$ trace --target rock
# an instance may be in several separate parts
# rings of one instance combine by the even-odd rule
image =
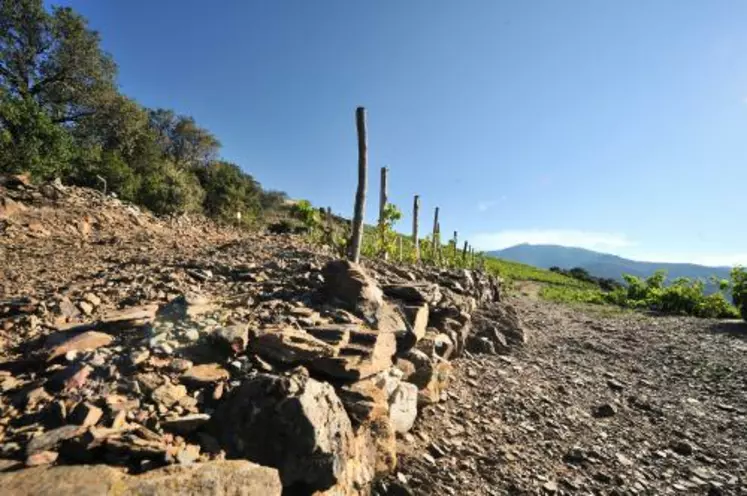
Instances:
[[[402,382],[393,393],[389,400],[389,413],[392,425],[395,431],[401,433],[408,432],[412,427],[417,416],[418,388],[416,385],[406,382]]]
[[[625,386],[620,382],[614,379],[609,379],[605,382],[607,382],[608,387],[614,391],[619,391],[617,392],[623,391]]]
[[[261,374],[243,383],[220,407],[211,421],[211,428],[231,458],[244,458],[278,469],[285,488],[301,488],[307,493],[327,489],[341,481],[349,463],[354,462],[351,451],[353,440],[352,426],[343,406],[331,385],[311,379],[305,369],[295,369],[291,375],[281,377]]]
[[[438,357],[430,357],[418,349],[413,349],[401,357],[397,357],[396,366],[404,372],[403,380],[415,384],[419,390],[418,405],[427,405],[439,402],[450,381],[453,369],[450,363]]]
[[[335,260],[326,264],[322,271],[325,282],[324,291],[327,297],[340,302],[345,308],[373,321],[378,310],[383,304],[383,293],[374,280],[365,272],[361,266],[346,260]]]
[[[417,341],[421,339],[425,336],[428,323],[429,313],[429,308],[427,303],[419,305],[404,306],[402,309],[406,319],[410,325]]]
[[[77,389],[81,387],[86,383],[89,376],[93,371],[93,368],[86,364],[78,363],[69,366],[53,375],[47,382],[47,388],[52,391],[69,391]]]
[[[617,410],[612,404],[607,403],[596,406],[593,410],[592,415],[596,418],[607,418],[616,415]]]
[[[60,344],[50,349],[47,355],[47,361],[51,361],[71,351],[76,351],[91,350],[110,345],[114,338],[108,334],[94,331],[88,331],[71,337]]]
[[[387,417],[389,412],[386,371],[361,380],[341,387],[336,391],[346,410],[351,420],[356,425],[368,422],[376,418]]]
[[[101,320],[97,324],[98,330],[114,331],[145,326],[154,320],[158,309],[158,305],[145,305],[134,307],[108,312],[102,316]]]
[[[437,356],[447,360],[455,353],[455,347],[453,341],[447,334],[441,333],[430,332],[418,343],[417,348],[425,353],[429,356],[433,357]]]
[[[150,357],[150,351],[146,349],[147,350],[137,350],[130,353],[128,357],[129,365],[135,367],[144,362]]]
[[[171,370],[175,372],[183,373],[187,371],[194,366],[190,360],[182,358],[176,358],[172,360],[168,367]]]
[[[670,448],[674,452],[683,456],[690,456],[693,454],[694,450],[693,446],[689,443],[681,440],[671,443]]]
[[[18,213],[26,210],[26,206],[19,202],[17,202],[10,198],[4,196],[0,196],[0,220],[8,219]]]
[[[182,382],[199,387],[228,379],[231,376],[229,372],[216,363],[211,363],[207,364],[197,365],[188,369],[180,378]]]
[[[74,437],[84,432],[85,427],[77,425],[67,425],[62,427],[45,432],[31,439],[26,446],[26,455],[29,456],[44,451],[54,450],[61,442]]]
[[[467,337],[466,348],[469,352],[477,354],[482,354],[495,355],[496,351],[494,345],[488,338],[471,335]]]
[[[151,394],[152,399],[156,402],[165,406],[166,408],[170,408],[177,404],[183,397],[187,395],[187,390],[185,386],[181,385],[174,385],[167,383],[156,388]]]
[[[81,402],[73,409],[68,418],[69,423],[79,425],[85,427],[95,426],[99,421],[103,415],[103,411],[99,408],[86,402]]]
[[[232,325],[234,326],[222,327],[220,328],[213,333],[213,337],[217,341],[218,345],[228,350],[233,354],[240,354],[246,349],[249,338],[249,333],[247,325]]]
[[[31,467],[44,465],[48,465],[54,463],[57,459],[59,455],[56,451],[42,451],[33,454],[27,457],[25,463],[26,467]]]
[[[279,327],[260,331],[250,342],[250,350],[264,359],[289,365],[306,364],[318,358],[326,356],[330,357],[336,354],[335,348],[310,334],[291,327]]]
[[[387,369],[392,366],[392,358],[396,352],[396,342],[395,333],[359,329],[349,331],[348,344],[339,348],[334,356],[317,358],[310,365],[311,369],[319,373],[341,379],[355,381],[368,377]]]
[[[484,335],[492,340],[491,333],[485,331],[491,327],[502,335],[509,346],[520,346],[526,343],[527,339],[527,333],[519,317],[518,313],[514,307],[506,303],[495,304],[478,311],[475,320],[475,327],[480,335]]]
[[[90,315],[93,313],[94,307],[92,304],[86,301],[82,301],[78,303],[78,307],[84,315]]]
[[[178,494],[188,496],[210,495],[223,496],[241,495],[254,496],[281,496],[282,488],[277,470],[260,466],[244,460],[225,460],[187,465],[174,465],[153,470],[141,475],[131,476],[116,468],[104,465],[80,465],[49,467],[38,467],[0,474],[0,484],[6,493],[21,496],[52,494],[59,496],[92,496],[122,494],[153,495]]]
[[[71,319],[77,317],[80,313],[76,306],[71,302],[69,298],[63,297],[58,303],[58,310],[61,315],[66,318]]]
[[[88,292],[83,295],[83,299],[95,307],[97,307],[101,305],[101,299],[96,295],[92,293]]]
[[[395,299],[401,300],[410,305],[420,305],[425,304],[436,305],[441,301],[442,295],[438,284],[426,283],[419,284],[415,283],[409,284],[400,284],[384,285],[382,288],[385,295]]]
[[[197,414],[193,414],[181,417],[166,419],[160,423],[164,430],[180,434],[188,434],[198,429],[207,423],[210,419],[210,415],[201,413]]]
[[[175,458],[177,462],[181,465],[190,465],[194,463],[199,459],[200,453],[200,446],[196,445],[192,445],[188,444],[180,448],[176,454]]]

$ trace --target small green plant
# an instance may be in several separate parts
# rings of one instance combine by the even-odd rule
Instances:
[[[301,200],[294,204],[291,210],[294,217],[301,221],[311,234],[321,226],[321,217],[318,210],[312,206],[312,204],[307,200]]]

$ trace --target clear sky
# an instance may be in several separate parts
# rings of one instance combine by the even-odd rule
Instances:
[[[406,212],[400,230],[409,230],[412,194],[420,194],[428,226],[434,205],[441,206],[443,233],[457,230],[481,249],[499,248],[524,241],[576,245],[641,259],[726,264],[747,261],[747,6],[743,0],[567,1],[428,0],[388,1],[315,0],[277,1],[65,1],[88,18],[119,65],[121,89],[147,106],[171,108],[192,116],[221,139],[224,158],[235,162],[265,185],[351,215],[357,175],[354,108],[363,104],[368,110],[370,180],[367,218],[376,217],[379,167],[390,166],[390,200]]]

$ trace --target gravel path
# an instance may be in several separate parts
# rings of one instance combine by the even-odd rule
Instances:
[[[399,473],[388,482],[391,491],[404,486],[419,494],[747,494],[747,327],[744,323],[647,316],[636,313],[601,314],[521,297],[514,300],[529,330],[529,344],[506,357],[478,355],[454,361],[456,376],[447,401],[425,411],[413,432],[401,443]]]

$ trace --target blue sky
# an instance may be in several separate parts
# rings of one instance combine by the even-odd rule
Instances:
[[[377,207],[378,167],[390,166],[390,200],[406,212],[400,228],[408,231],[412,194],[419,194],[428,219],[434,206],[441,206],[443,232],[457,231],[485,250],[525,241],[558,243],[597,249],[639,259],[747,265],[746,192],[747,182],[747,1],[623,1],[432,1],[421,0],[369,2],[344,0],[294,1],[148,1],[106,2],[79,0],[66,2],[87,17],[119,64],[121,89],[147,106],[171,108],[191,116],[221,139],[224,157],[239,164],[263,184],[350,216],[356,184],[355,106],[368,107],[370,189],[367,217],[373,221]]]

